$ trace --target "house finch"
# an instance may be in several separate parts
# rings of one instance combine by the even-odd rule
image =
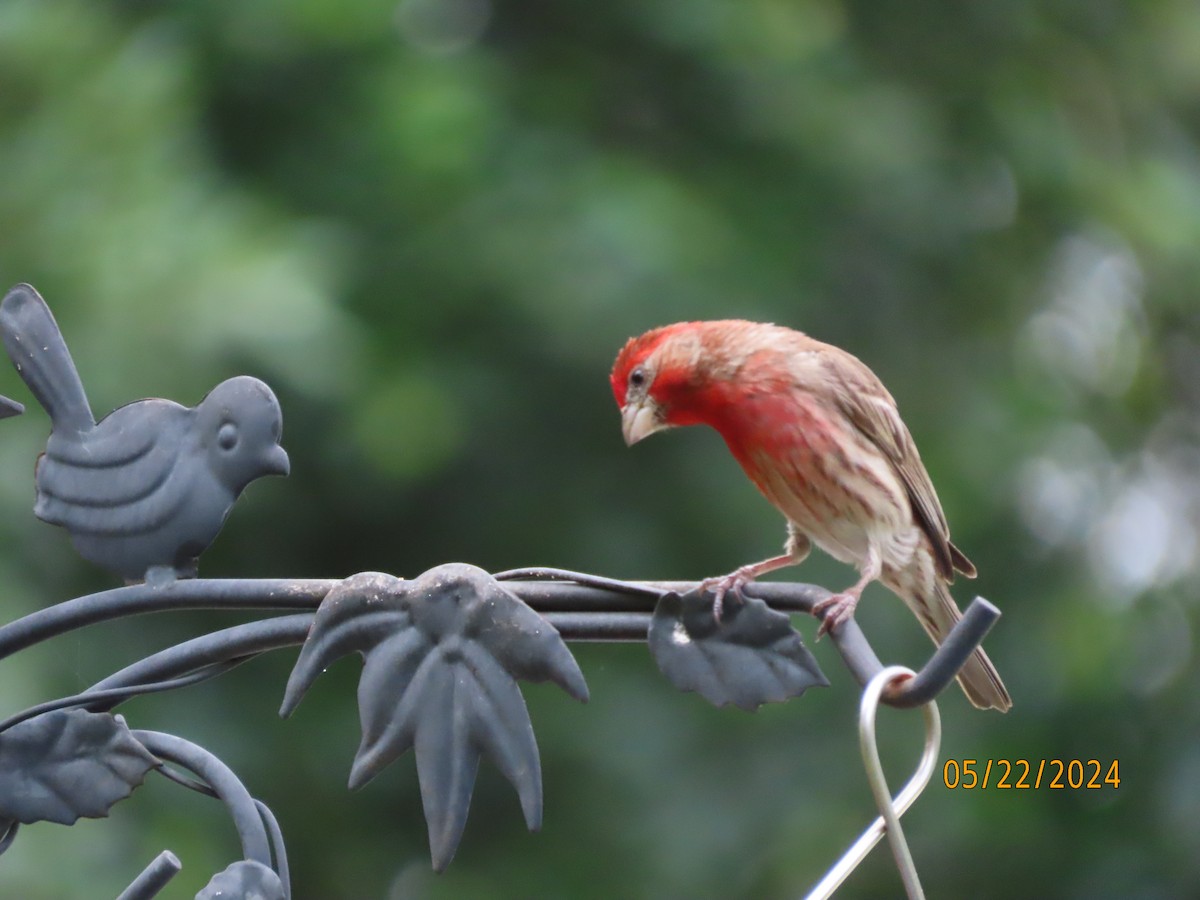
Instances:
[[[961,616],[947,587],[957,571],[974,578],[975,566],[950,542],[948,527],[935,490],[891,395],[868,367],[851,354],[787,328],[742,320],[680,323],[659,328],[628,341],[618,356],[609,379],[622,415],[622,431],[628,446],[665,428],[705,423],[717,430],[754,484],[789,521],[785,553],[702,582],[716,596],[715,611],[719,616],[722,597],[760,575],[805,560],[813,542],[836,559],[855,565],[861,576],[853,586],[817,604],[813,613],[824,617],[820,632],[836,627],[851,616],[864,588],[877,578],[908,605],[935,643],[939,643]],[[1012,700],[983,649],[977,649],[957,676],[969,700],[979,708],[1010,709]]]

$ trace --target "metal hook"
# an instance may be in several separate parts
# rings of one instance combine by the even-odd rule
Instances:
[[[941,737],[940,716],[935,702],[931,701],[923,707],[926,729],[925,744],[921,760],[915,773],[896,796],[892,799],[881,765],[876,740],[875,719],[881,697],[890,684],[900,678],[910,678],[916,673],[903,666],[891,666],[877,673],[865,687],[860,706],[860,744],[869,783],[881,814],[810,892],[804,900],[827,900],[856,868],[886,832],[909,898],[923,900],[924,895],[900,825],[900,817],[923,791],[936,769]]]

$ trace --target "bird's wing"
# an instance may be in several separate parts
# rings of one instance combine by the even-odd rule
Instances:
[[[141,533],[160,527],[187,501],[191,473],[182,470],[189,465],[202,465],[202,460],[191,458],[185,445],[190,411],[166,400],[146,400],[120,408],[79,439],[73,440],[53,434],[37,466],[36,479],[38,494],[35,513],[45,521],[66,527],[74,533],[124,535]]]
[[[929,538],[940,575],[951,581],[955,570],[974,578],[974,565],[950,542],[948,524],[935,490],[909,431],[900,416],[894,400],[877,376],[855,356],[829,345],[822,355],[836,405],[852,424],[877,447],[893,466],[908,494],[916,522]]]

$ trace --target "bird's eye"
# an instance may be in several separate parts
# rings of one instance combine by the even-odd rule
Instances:
[[[629,377],[629,384],[630,388],[640,388],[644,387],[647,381],[647,375],[646,371],[643,367],[638,366],[631,371]]]
[[[236,425],[228,421],[220,427],[217,437],[217,443],[220,448],[227,451],[231,450],[238,444],[238,429]]]

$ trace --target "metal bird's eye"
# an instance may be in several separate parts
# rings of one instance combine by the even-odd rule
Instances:
[[[631,371],[629,377],[629,387],[635,389],[639,389],[645,386],[647,381],[647,375],[646,371],[643,367],[638,366]]]
[[[227,451],[231,450],[237,445],[239,436],[237,426],[231,422],[227,422],[220,427],[217,437],[217,443],[220,448]]]

